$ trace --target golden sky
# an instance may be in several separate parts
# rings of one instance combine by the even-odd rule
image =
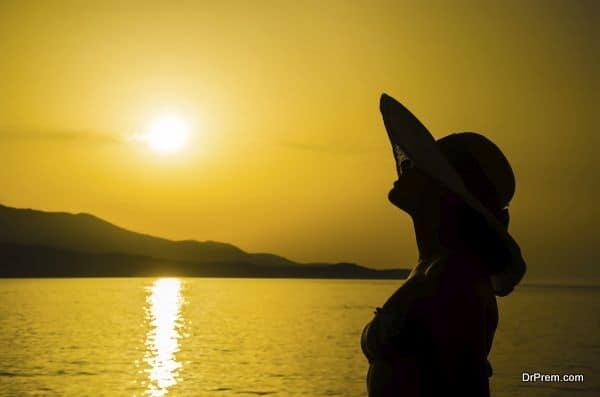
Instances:
[[[566,278],[600,277],[597,233],[592,229],[600,220],[595,204],[600,198],[597,126],[599,29],[596,1],[508,1],[504,2],[390,1],[302,1],[296,2],[150,1],[2,1],[0,10],[0,203],[11,206],[90,213],[127,228],[174,239],[218,240],[231,243],[251,252],[272,252],[300,261],[351,261],[378,268],[413,266],[417,255],[410,218],[387,202],[386,195],[396,177],[393,160],[378,108],[379,95],[385,91],[407,105],[438,138],[455,131],[479,131],[495,141],[511,161],[517,178],[517,193],[511,205],[511,229],[530,265],[530,279],[560,276]],[[190,140],[181,152],[163,156],[132,137],[148,128],[150,121],[166,113],[177,113],[190,127]]]

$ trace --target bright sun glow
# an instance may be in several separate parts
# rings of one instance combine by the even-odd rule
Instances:
[[[189,128],[183,119],[175,115],[164,115],[155,119],[150,125],[148,129],[142,138],[152,150],[164,154],[168,154],[178,152],[184,147],[188,140]]]

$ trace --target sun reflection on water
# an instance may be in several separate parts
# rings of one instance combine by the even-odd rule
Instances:
[[[179,340],[181,336],[180,330],[183,324],[181,313],[182,298],[181,291],[181,280],[174,278],[163,278],[154,282],[152,286],[148,288],[150,292],[147,298],[146,313],[147,318],[150,323],[150,328],[146,336],[145,362],[149,365],[147,388],[145,394],[154,397],[164,396],[170,387],[176,384],[179,380],[179,372],[182,364],[177,361],[175,354],[179,351]]]

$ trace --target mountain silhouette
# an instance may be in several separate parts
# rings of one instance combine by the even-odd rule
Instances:
[[[47,212],[30,209],[19,209],[0,205],[0,277],[138,276],[151,275],[264,277],[390,278],[404,278],[409,274],[407,269],[376,270],[349,263],[314,263],[304,264],[292,261],[280,256],[267,253],[248,253],[233,245],[214,241],[176,241],[135,232],[119,227],[92,215],[83,213]]]

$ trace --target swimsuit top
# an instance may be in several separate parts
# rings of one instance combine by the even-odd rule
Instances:
[[[436,366],[436,357],[452,355],[464,344],[464,349],[475,352],[488,377],[492,374],[491,366],[487,360],[498,320],[496,299],[488,276],[483,273],[483,264],[479,258],[467,252],[454,252],[446,256],[439,262],[430,266],[437,274],[431,275],[429,268],[426,273],[414,271],[395,294],[401,294],[400,300],[406,299],[406,310],[402,312],[386,307],[376,309],[372,320],[364,326],[361,336],[361,347],[370,364],[377,360],[390,360],[395,357],[412,356],[429,367]],[[443,365],[438,363],[438,370],[443,370]]]

